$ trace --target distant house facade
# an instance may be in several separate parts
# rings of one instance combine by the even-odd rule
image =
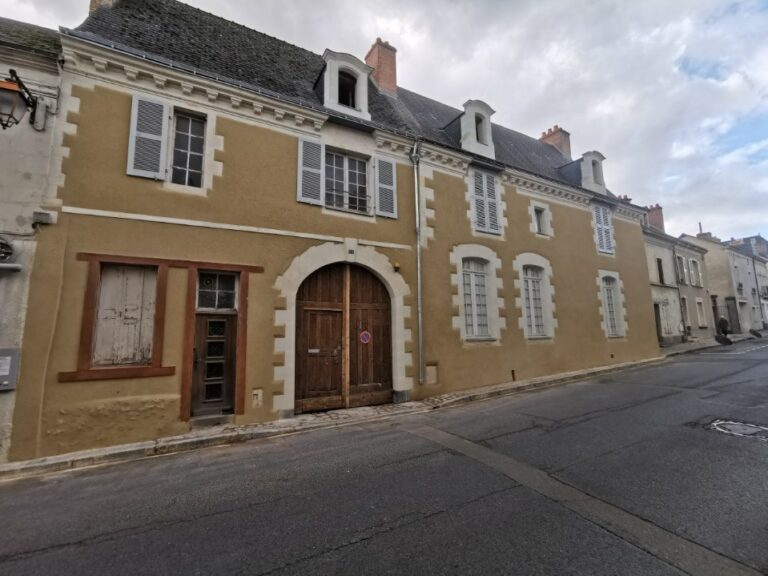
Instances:
[[[657,205],[648,207],[647,224],[643,229],[645,238],[646,254],[657,334],[660,344],[667,345],[689,340],[710,337],[714,332],[714,324],[708,290],[705,280],[707,276],[705,258],[706,250],[699,246],[665,233],[662,207]]]
[[[2,177],[0,184],[0,461],[7,459],[20,366],[22,339],[25,323],[30,277],[39,237],[45,227],[54,224],[57,216],[56,191],[57,182],[50,172],[57,118],[59,77],[57,61],[60,51],[59,35],[54,31],[0,18],[0,81],[6,80],[13,69],[36,100],[35,111],[27,111],[19,124],[0,131],[0,173]]]
[[[761,295],[758,270],[762,269],[761,258],[745,254],[723,242],[709,233],[701,233],[695,236],[683,235],[683,239],[706,249],[706,266],[708,271],[711,302],[714,317],[718,319],[724,317],[728,320],[732,331],[736,333],[745,333],[751,330],[760,330],[764,327],[765,310]]]
[[[494,123],[490,105],[469,99],[460,111],[397,86],[395,48],[378,39],[364,60],[328,49],[320,56],[171,0],[93,2],[91,15],[78,29],[62,31],[62,121],[56,130],[62,148],[53,169],[59,182],[60,222],[43,233],[33,274],[23,358],[11,448],[14,460],[183,433],[198,424],[263,422],[310,411],[419,399],[456,390],[658,356],[647,268],[635,255],[643,249],[643,208],[619,200],[606,188],[599,151],[572,158],[568,132],[556,127],[534,139]]]

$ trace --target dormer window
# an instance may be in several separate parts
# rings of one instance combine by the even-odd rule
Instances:
[[[607,194],[602,167],[602,164],[605,158],[600,152],[594,151],[583,153],[580,164],[582,187],[586,189],[603,195]]]
[[[461,147],[465,150],[495,160],[495,149],[492,134],[491,116],[494,114],[494,110],[484,102],[477,100],[469,100],[464,105],[464,113],[460,116],[461,138]]]
[[[484,120],[483,116],[479,114],[475,114],[475,119],[476,139],[480,144],[487,145],[487,142],[485,136],[484,124]]]
[[[599,185],[604,185],[602,170],[601,163],[597,160],[593,158],[592,163],[593,176],[595,183]]]
[[[338,75],[338,91],[339,97],[338,101],[340,105],[347,106],[351,108],[355,108],[355,97],[357,78],[352,74],[345,71],[340,71]]]
[[[323,56],[326,63],[321,79],[323,94],[323,105],[327,108],[346,115],[369,121],[371,118],[368,109],[368,79],[373,69],[350,54],[337,53],[327,49]]]

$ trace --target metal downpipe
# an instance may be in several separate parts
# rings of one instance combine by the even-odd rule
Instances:
[[[416,253],[417,275],[417,298],[416,307],[417,311],[418,339],[417,343],[418,353],[418,384],[423,386],[425,378],[425,367],[423,355],[424,348],[423,327],[423,305],[422,258],[421,204],[420,175],[419,168],[421,141],[417,139],[414,144],[410,157],[414,168],[414,192],[416,227]]]

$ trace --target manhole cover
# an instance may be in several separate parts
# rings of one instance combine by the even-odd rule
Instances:
[[[768,442],[768,427],[761,426],[753,424],[739,422],[727,420],[716,420],[710,424],[709,428],[713,430],[736,436],[749,437]]]

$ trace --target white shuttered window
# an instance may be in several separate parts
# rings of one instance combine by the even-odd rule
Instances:
[[[610,210],[607,206],[597,205],[593,205],[593,211],[595,222],[596,241],[599,251],[605,253],[614,254],[612,215]]]
[[[156,179],[165,179],[166,173],[169,121],[169,106],[164,103],[136,95],[133,99],[130,132],[127,172],[130,175]]]
[[[376,211],[377,215],[393,218],[397,218],[396,171],[396,165],[394,161],[382,158],[376,158],[376,165],[377,190]]]
[[[322,205],[324,196],[323,162],[324,154],[324,145],[320,142],[312,140],[298,139],[298,172],[297,201],[313,204]]]
[[[474,230],[496,234],[501,234],[501,213],[498,192],[496,188],[495,175],[475,169],[474,174],[473,200],[474,222]]]
[[[93,355],[93,366],[132,365],[146,365],[151,364],[154,327],[157,275],[156,267],[102,264],[95,332]]]

